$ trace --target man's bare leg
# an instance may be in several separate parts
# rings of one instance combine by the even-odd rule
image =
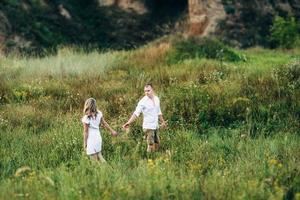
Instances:
[[[160,146],[160,143],[154,143],[154,147],[155,151],[158,151]]]
[[[148,144],[147,151],[148,152],[154,152],[155,150],[155,144]]]

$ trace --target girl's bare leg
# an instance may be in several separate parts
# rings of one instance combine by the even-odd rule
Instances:
[[[95,154],[90,155],[90,157],[92,160],[99,161],[99,158],[97,153]]]
[[[155,144],[148,144],[147,148],[147,152],[153,152],[157,149],[155,149]]]
[[[98,154],[98,159],[99,159],[101,163],[106,163],[106,161],[102,155],[102,153],[100,151]]]
[[[100,151],[99,153],[97,153],[90,155],[91,160],[98,161],[102,163],[106,163],[106,161],[102,155]]]

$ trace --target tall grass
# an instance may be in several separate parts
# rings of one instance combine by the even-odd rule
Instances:
[[[43,58],[27,58],[5,57],[0,62],[0,199],[195,199],[300,199],[300,139],[299,135],[300,103],[300,61],[299,50],[283,51],[256,49],[235,52],[247,59],[240,61],[234,61],[197,57],[184,58],[178,62],[170,63],[169,56],[176,51],[176,45],[164,41],[164,43],[156,43],[133,51],[101,53],[94,52],[87,54],[69,49],[62,49],[57,55]],[[129,133],[123,133],[120,127],[132,113],[139,98],[143,96],[143,85],[150,81],[154,83],[155,88],[161,99],[161,105],[165,118],[169,120],[169,128],[160,132],[162,142],[160,151],[149,156],[146,152],[146,145],[140,125],[141,118],[134,124]],[[80,123],[83,101],[90,96],[95,97],[108,122],[121,133],[118,137],[112,138],[105,130],[101,130],[104,142],[103,153],[109,164],[100,164],[90,161],[82,150],[82,128]]]

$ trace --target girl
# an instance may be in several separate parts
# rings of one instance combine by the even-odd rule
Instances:
[[[84,131],[83,130],[84,142],[84,148],[86,152],[92,159],[97,160],[102,162],[106,162],[101,153],[102,145],[102,139],[99,128],[100,124],[102,124],[105,128],[109,130],[112,135],[112,136],[116,136],[117,132],[110,127],[108,123],[104,120],[103,115],[101,111],[97,110],[96,100],[94,98],[90,98],[85,101],[84,110],[83,109],[84,115],[82,119],[82,120]]]

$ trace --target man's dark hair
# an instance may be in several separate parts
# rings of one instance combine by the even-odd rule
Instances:
[[[153,90],[154,89],[152,83],[148,83],[144,86],[146,87],[150,86]]]

